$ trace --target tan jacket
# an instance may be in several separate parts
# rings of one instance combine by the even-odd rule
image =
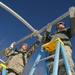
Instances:
[[[16,50],[12,50],[8,48],[6,49],[4,53],[5,55],[5,56],[9,57],[8,61],[7,62],[7,69],[11,69],[15,71],[16,73],[21,74],[23,71],[24,67],[27,62],[27,60],[35,51],[35,50],[40,42],[38,41],[36,41],[28,50],[27,52],[23,52],[19,50],[20,51]]]

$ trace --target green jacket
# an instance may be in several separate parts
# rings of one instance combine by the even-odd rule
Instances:
[[[49,36],[49,32],[47,30],[44,34],[42,40],[43,43],[47,43],[47,42],[57,39],[55,38],[60,38],[64,43],[65,45],[69,45],[71,47],[72,46],[70,40],[71,37],[75,35],[75,16],[74,18],[70,18],[70,28],[65,28],[61,30],[59,30],[50,35]]]
[[[60,38],[64,43],[64,45],[68,45],[71,46],[70,38],[73,36],[70,34],[70,28],[67,28],[57,31],[51,35],[49,36],[52,42],[54,40],[57,38]],[[50,36],[51,36],[52,37],[50,37]]]

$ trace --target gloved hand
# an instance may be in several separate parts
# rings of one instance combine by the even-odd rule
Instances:
[[[74,16],[74,12],[75,8],[74,7],[70,7],[69,11],[70,13],[70,18],[73,18]]]
[[[38,39],[39,43],[40,42],[42,41],[42,37],[41,35]]]
[[[10,46],[8,46],[12,49],[15,45],[15,42],[13,42],[13,44],[12,42]]]
[[[45,43],[47,42],[49,36],[49,32],[47,31],[43,34],[42,38],[42,42]]]

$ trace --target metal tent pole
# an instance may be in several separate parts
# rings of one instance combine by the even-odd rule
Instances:
[[[14,11],[7,6],[1,2],[0,1],[0,6],[9,12],[18,19],[25,25],[32,31],[33,31],[31,34],[26,36],[15,43],[15,45],[16,45],[21,42],[34,35],[37,34],[36,37],[37,35],[40,39],[42,37],[39,33],[38,35],[38,31],[33,28],[30,24],[19,15]]]
[[[16,45],[22,42],[30,37],[34,35],[34,32],[24,37],[17,41],[14,45]]]
[[[50,23],[49,23],[37,32],[40,33],[47,29],[51,26],[52,26],[61,20],[65,18],[70,15],[70,17],[74,17],[75,15],[75,6],[74,8],[73,6],[69,8],[69,11],[68,11],[56,19]]]
[[[19,15],[7,6],[1,2],[0,1],[0,6],[9,12],[13,15],[23,23],[28,27],[31,31],[36,32],[36,30],[26,21]],[[50,23],[49,23],[44,27],[38,31],[37,31],[37,35],[36,36],[40,37],[42,36],[38,33],[41,33],[45,30],[49,28],[50,26],[51,24],[51,26],[55,24],[69,15],[70,15],[70,12],[69,11],[65,13]],[[72,11],[73,9],[75,13],[75,7],[72,7]],[[32,34],[33,34],[33,33],[32,32]],[[35,35],[35,34],[34,33],[34,35]],[[29,37],[28,36],[28,38],[29,38]]]
[[[58,22],[63,19],[69,15],[69,11],[65,13],[50,23],[49,23],[37,32],[40,33],[44,31],[45,30],[50,27],[50,24],[52,26]]]
[[[0,2],[0,6],[9,12],[18,19],[28,27],[31,31],[35,31],[35,29],[26,21],[18,14],[14,11],[4,4],[5,3]]]

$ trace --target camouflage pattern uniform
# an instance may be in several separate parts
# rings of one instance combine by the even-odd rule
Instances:
[[[72,75],[75,75],[75,73],[74,73],[74,64],[72,59],[72,46],[70,41],[70,38],[75,35],[75,25],[74,24],[75,24],[75,18],[72,19],[70,19],[74,21],[74,24],[72,25],[72,23],[70,28],[64,28],[65,29],[59,30],[51,35],[49,35],[49,32],[46,31],[46,32],[44,33],[43,38],[42,40],[43,42],[46,43],[50,41],[52,41],[55,40],[56,38],[60,38],[64,42],[64,45],[65,45],[64,47],[65,47],[66,53],[70,66],[70,69],[71,69]],[[68,75],[66,74],[65,67],[64,67],[64,64],[62,64],[61,66],[59,66],[60,75]],[[50,53],[50,55],[54,54],[55,52]],[[50,75],[51,75],[52,72],[52,70],[50,70]],[[49,63],[52,62],[49,60],[50,62]],[[53,59],[51,59],[53,61]],[[74,25],[74,26],[73,26]],[[74,30],[74,31],[73,30]],[[49,69],[50,69],[50,68]]]
[[[6,49],[4,53],[6,57],[7,56],[9,58],[6,64],[7,66],[7,75],[21,75],[23,71],[24,67],[27,62],[27,60],[35,51],[35,50],[40,42],[38,41],[37,41],[26,51],[28,52],[23,52],[19,50],[13,50],[9,48]]]

